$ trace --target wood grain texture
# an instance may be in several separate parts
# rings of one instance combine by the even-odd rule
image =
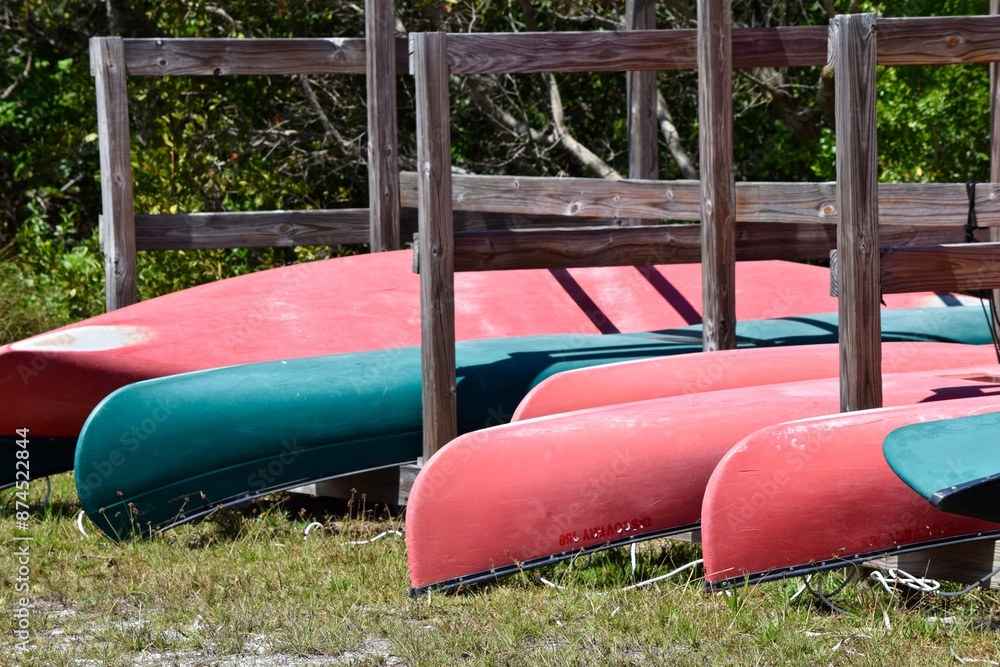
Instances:
[[[260,39],[205,38],[164,38],[160,39],[124,39],[126,68],[128,76],[162,76],[173,75],[196,76],[325,74],[366,74],[366,40],[362,38],[282,38]],[[407,61],[407,44],[405,39],[393,40],[393,53],[394,65],[405,70]]]
[[[454,271],[449,94],[446,33],[416,33],[411,35],[411,64],[415,74],[417,114],[418,214],[421,298],[421,347],[423,371],[423,453],[425,461],[457,435]]]
[[[697,67],[697,30],[650,30],[638,31],[450,34],[448,40],[449,63],[453,74],[571,72],[612,72],[693,69]],[[827,61],[827,32],[824,27],[745,28],[733,32],[733,68],[823,66]]]
[[[838,15],[831,22],[831,45],[835,70],[838,207],[840,217],[838,227],[840,350],[841,411],[849,411],[882,407],[881,368],[881,329],[880,322],[878,186],[876,100],[876,50],[875,15]]]
[[[106,309],[110,311],[137,302],[136,248],[133,191],[130,152],[130,134],[127,89],[122,38],[91,38],[90,45],[91,70],[95,77],[101,180],[102,214],[100,218],[100,235],[105,264]]]
[[[566,217],[567,225],[576,219],[597,217],[609,219],[632,217],[653,220],[698,221],[701,215],[700,182],[691,180],[669,181],[648,181],[508,176],[453,175],[452,205],[455,211],[507,213],[528,218]],[[742,222],[837,222],[837,186],[832,183],[737,182],[736,187],[737,221]],[[880,223],[948,227],[965,225],[968,202],[964,184],[905,184],[880,184],[878,188]],[[976,196],[977,215],[980,226],[1000,226],[1000,182],[977,185]],[[416,173],[403,171],[400,176],[401,206],[416,208]]]
[[[902,248],[898,247],[882,247],[880,262],[881,290],[883,294],[925,291],[950,291],[983,290],[1000,288],[1000,243],[986,243],[962,244]]]
[[[1000,85],[1000,63],[994,61],[990,66],[990,181],[996,181],[1000,176]],[[992,242],[1000,242],[1000,227],[990,227],[988,240]],[[997,16],[1000,12],[1000,0],[990,0],[990,15]],[[994,316],[992,323],[995,332],[1000,340],[1000,320]],[[993,304],[1000,304],[1000,290],[992,290]],[[977,218],[978,214],[978,195],[977,197]],[[977,194],[982,186],[976,188]]]
[[[369,241],[369,209],[341,209],[340,210],[276,211],[141,215],[135,215],[136,233],[135,245],[137,250],[157,250],[268,247],[285,247],[317,245],[361,244]]]
[[[936,17],[881,19],[876,22],[878,65],[935,65],[969,63],[984,63],[1000,60],[1000,16],[978,16],[974,17]]]
[[[735,348],[735,241],[736,199],[733,158],[733,140],[731,8],[728,0],[697,0],[698,29],[699,123],[701,205],[703,346],[706,351]]]
[[[656,179],[658,175],[658,132],[656,111],[657,87],[657,72],[648,71],[631,71],[626,73],[627,93],[629,152],[629,179]],[[626,30],[654,30],[656,25],[655,0],[626,0]],[[629,218],[623,222],[632,225],[642,224],[642,218]]]
[[[597,227],[496,229],[485,231],[455,233],[455,271],[571,268],[593,266],[618,266],[699,262],[701,254],[701,230],[698,224],[633,226],[617,228]],[[826,259],[836,246],[836,225],[809,223],[740,223],[735,228],[735,254],[738,261],[771,260]],[[899,226],[882,227],[881,243],[894,245],[954,242],[962,236],[961,229]]]
[[[395,2],[390,0],[366,0],[365,7],[367,77],[368,169],[369,208],[371,213],[370,230],[370,251],[375,252],[398,249],[400,245],[398,139],[396,101],[396,73]]]

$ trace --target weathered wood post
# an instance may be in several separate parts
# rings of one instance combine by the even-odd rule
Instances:
[[[736,217],[732,127],[732,69],[731,10],[729,0],[697,0],[697,57],[699,77],[699,110],[700,174],[702,209],[703,344],[705,351],[735,348],[735,221]]]
[[[130,135],[124,49],[120,36],[90,39],[91,73],[95,78],[101,177],[102,215],[99,220],[100,239],[105,263],[106,310],[110,311],[137,302],[135,227],[132,178],[130,156]]]
[[[400,249],[399,169],[398,165],[396,95],[395,3],[391,0],[366,0],[365,6],[368,137],[368,161],[370,232],[370,251],[375,252]]]
[[[656,179],[658,175],[658,144],[656,107],[657,91],[657,71],[627,71],[628,122],[629,142],[629,179]],[[655,0],[626,0],[626,30],[651,30],[656,28]],[[638,225],[643,223],[643,219],[626,219],[625,224]]]
[[[830,46],[835,70],[836,153],[838,226],[837,232],[839,301],[841,411],[849,411],[876,408],[882,406],[880,301],[881,297],[878,216],[878,178],[876,100],[876,20],[873,14],[840,15],[831,20]]]
[[[995,183],[1000,181],[1000,63],[990,62],[990,180]],[[991,242],[1000,242],[1000,227],[992,226],[989,231],[989,238]],[[990,0],[990,15],[1000,14],[1000,0]],[[1000,290],[993,290],[993,304],[1000,304]],[[993,327],[999,329],[995,313],[992,322]]]
[[[417,114],[418,248],[421,294],[421,342],[423,377],[423,453],[425,460],[457,435],[453,215],[451,189],[450,131],[447,47],[447,34],[440,33],[415,33],[410,36],[411,72],[415,77]]]

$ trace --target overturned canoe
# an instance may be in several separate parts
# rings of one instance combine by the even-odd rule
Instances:
[[[613,405],[527,420],[463,435],[444,447],[424,466],[409,496],[407,510],[407,544],[413,592],[452,588],[493,578],[588,551],[686,531],[699,525],[703,495],[715,466],[736,443],[758,429],[789,420],[837,412],[839,408],[839,380],[829,379],[745,387]],[[1000,387],[980,379],[986,371],[1000,372],[994,357],[991,363],[956,372],[960,377],[950,377],[951,371],[890,374],[884,378],[885,402],[896,405],[1000,394]],[[904,349],[903,366],[935,365],[934,354],[924,358]],[[886,346],[886,366],[893,366],[891,346]],[[992,358],[992,350],[979,349],[980,358]]]
[[[893,431],[887,435],[882,446],[885,459],[894,472],[910,487],[941,511],[992,521],[1000,523],[1000,447],[997,442],[1000,435],[1000,412],[988,414],[908,425]]]
[[[1000,525],[936,510],[892,473],[882,454],[882,441],[894,430],[910,424],[1000,411],[1000,394],[994,391],[987,397],[858,412],[782,424],[757,431],[728,452],[709,480],[702,511],[702,534],[706,581],[710,586],[736,585],[812,573],[895,553],[1000,537]]]
[[[153,532],[212,511],[217,506],[333,476],[412,461],[421,453],[420,348],[409,347],[230,367],[148,380],[121,388],[105,399],[92,413],[81,434],[75,462],[77,486],[84,509],[111,536]],[[654,334],[587,334],[464,341],[457,344],[459,428],[464,432],[503,423],[530,387],[555,372],[615,361],[700,351],[700,330],[689,328]],[[990,336],[980,310],[972,308],[935,308],[916,311],[887,311],[883,319],[887,331],[904,322],[911,330],[908,336],[937,338],[952,329],[959,338],[985,340]],[[738,323],[737,332],[747,344],[766,345],[830,341],[836,338],[836,315]]]
[[[281,268],[208,284],[146,301],[0,348],[0,457],[14,454],[16,429],[29,429],[33,448],[32,473],[35,478],[71,469],[74,444],[87,415],[107,394],[129,383],[186,372],[246,363],[417,345],[420,341],[419,277],[412,272],[412,252],[402,251],[339,258]],[[701,270],[699,265],[460,273],[455,276],[456,333],[459,340],[540,334],[633,332],[657,330],[700,323]],[[825,294],[829,274],[824,269],[786,262],[745,262],[737,264],[738,315],[743,318],[778,317],[836,310],[836,301]],[[956,297],[922,294],[892,301],[895,306],[954,304]],[[0,472],[0,489],[14,478]]]

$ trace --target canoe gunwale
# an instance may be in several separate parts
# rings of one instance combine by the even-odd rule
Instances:
[[[482,585],[516,573],[530,570],[549,565],[583,555],[588,555],[615,548],[673,536],[697,530],[700,526],[700,521],[689,524],[671,527],[648,533],[638,534],[564,552],[542,556],[476,573],[449,579],[419,587],[410,587],[410,597],[416,598],[426,594],[441,592],[455,592],[461,588]]]
[[[857,554],[851,557],[843,557],[750,574],[746,574],[710,581],[706,579],[703,585],[704,590],[713,592],[742,586],[781,580],[844,568],[887,556],[983,541],[1000,539],[1000,529],[990,531],[925,541]]]

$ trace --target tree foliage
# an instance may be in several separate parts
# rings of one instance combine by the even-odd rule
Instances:
[[[92,35],[199,37],[280,37],[363,36],[363,3],[310,0],[144,0],[6,0],[0,8],[0,202],[1,294],[46,293],[48,308],[71,320],[100,311],[102,272],[95,231],[100,205],[95,106],[87,43]],[[355,207],[367,205],[365,81],[362,77],[291,77],[131,78],[129,82],[136,206],[138,212],[167,212]],[[470,172],[537,175],[628,176],[625,76],[597,74],[453,77],[452,137],[454,166]],[[960,181],[988,176],[988,73],[983,66],[882,69],[879,75],[880,162],[884,181]],[[820,68],[737,71],[734,81],[736,175],[739,180],[828,180],[834,178],[833,74]],[[400,0],[397,4],[397,34],[420,30],[489,31],[613,30],[624,26],[625,0]],[[876,11],[885,16],[981,14],[988,10],[986,0],[913,0],[903,3],[850,0],[733,0],[735,26],[823,25],[837,12]],[[140,253],[141,297],[284,262],[328,256],[333,249],[302,248],[291,251],[265,250]],[[697,73],[660,72],[660,176],[665,179],[698,177]],[[405,170],[415,166],[414,104],[411,78],[399,77],[400,162]],[[689,28],[695,25],[694,0],[662,0],[656,4],[658,28]]]

